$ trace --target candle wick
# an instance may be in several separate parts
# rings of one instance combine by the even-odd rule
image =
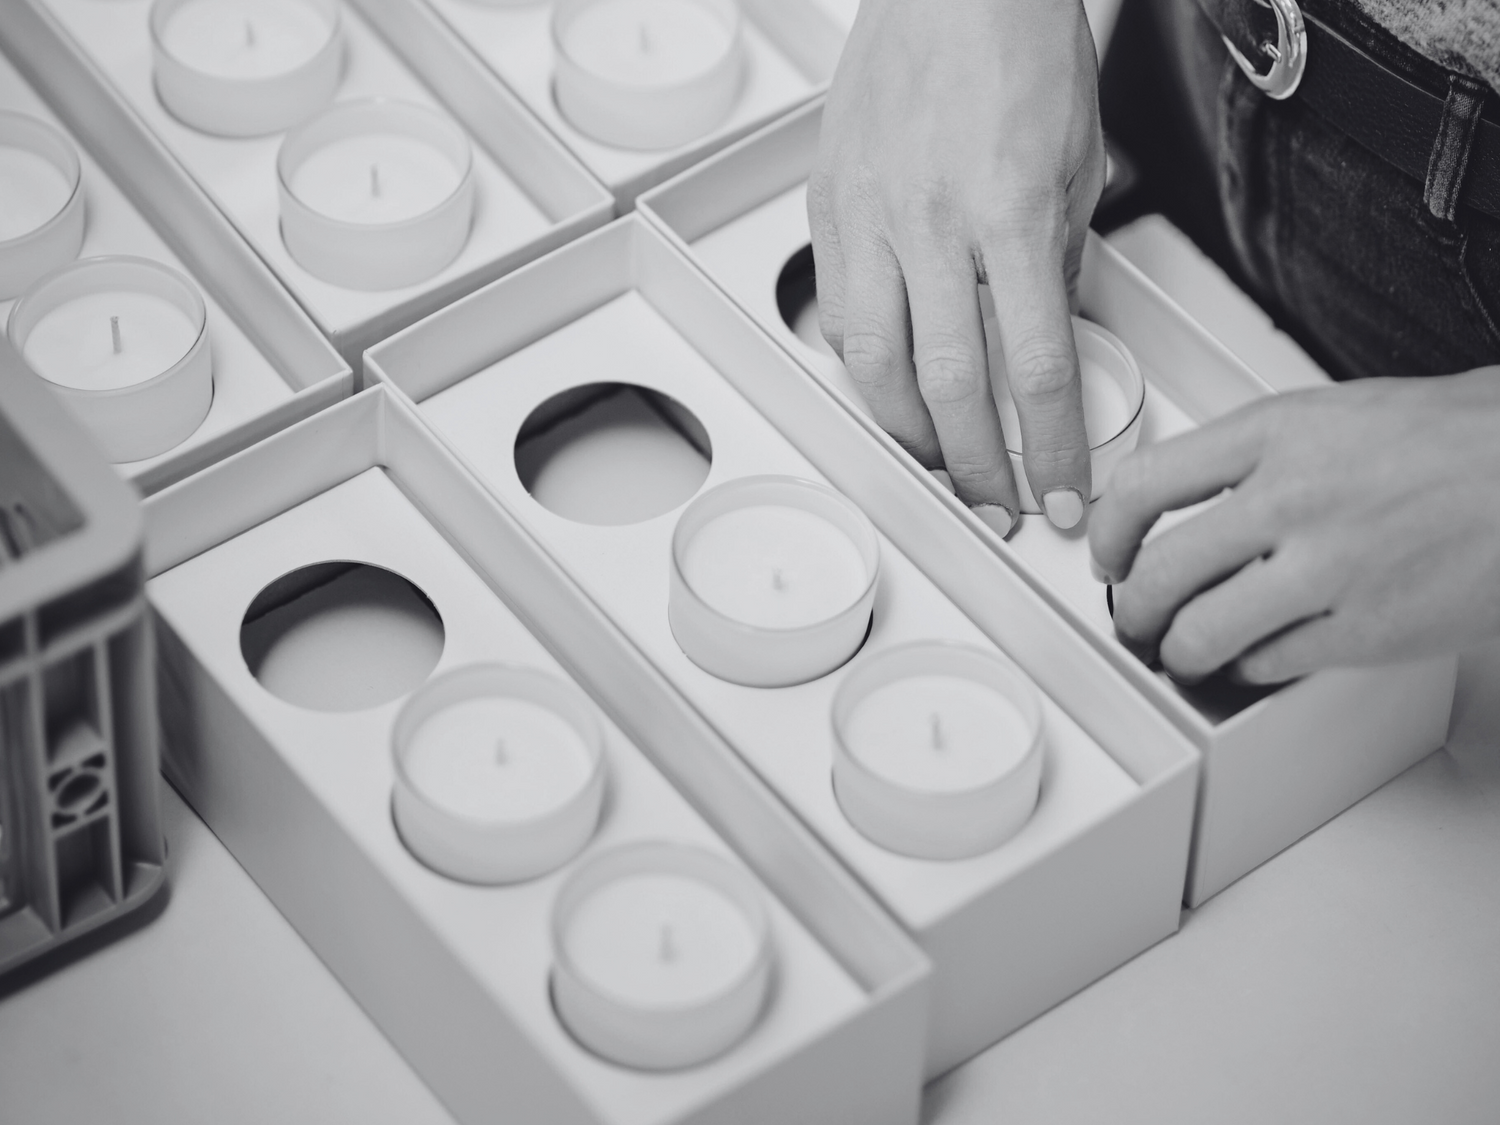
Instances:
[[[254,49],[256,43],[256,38],[253,23],[248,19],[245,20],[245,47]]]
[[[112,342],[114,354],[119,355],[122,351],[122,341],[118,316],[111,316],[110,319]]]
[[[495,763],[499,766],[503,766],[508,765],[510,760],[503,739],[497,739],[495,746],[495,753],[494,757]]]
[[[370,175],[371,193],[372,197],[379,198],[381,194],[380,182],[378,172],[378,166],[372,162],[370,169]]]
[[[945,748],[943,734],[939,717],[936,713],[931,716],[931,735],[932,749],[941,751]]]
[[[659,953],[660,960],[664,963],[673,963],[677,958],[677,950],[673,939],[671,926],[665,924],[661,927]]]
[[[641,51],[648,54],[652,52],[651,44],[645,23],[639,24],[639,42]]]
[[[784,590],[786,586],[782,570],[778,568],[773,568],[772,573],[772,588],[778,591]]]

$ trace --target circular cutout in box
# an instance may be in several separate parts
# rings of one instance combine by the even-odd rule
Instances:
[[[443,621],[429,598],[409,580],[381,567],[351,561],[330,561],[300,568],[267,585],[252,602],[243,619],[240,636],[241,652],[251,673],[272,694],[299,707],[326,712],[347,712],[372,708],[404,696],[425,682],[441,656],[445,637]]]
[[[515,438],[514,462],[520,482],[540,505],[569,520],[592,525],[618,526],[643,522],[678,508],[696,494],[710,471],[713,451],[707,431],[691,411],[671,397],[638,384],[594,383],[568,389],[546,400],[531,412]]]
[[[785,325],[809,352],[825,361],[838,361],[838,357],[821,332],[814,255],[812,247],[809,243],[796,251],[785,263],[776,283],[776,298],[778,310]]]

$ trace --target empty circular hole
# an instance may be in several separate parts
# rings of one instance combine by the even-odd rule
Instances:
[[[345,712],[371,708],[403,696],[424,682],[441,657],[445,634],[441,617],[427,596],[409,580],[384,568],[341,560],[303,567],[270,583],[256,597],[244,616],[240,636],[241,650],[249,670],[267,691],[294,705],[318,711]]]
[[[573,388],[550,398],[533,410],[517,435],[514,454],[517,476],[536,501],[553,513],[577,522],[595,525],[622,525],[642,522],[678,508],[696,493],[709,473],[713,454],[707,431],[691,411],[665,394],[633,384],[597,383]]]
[[[836,358],[836,354],[823,336],[819,324],[819,311],[813,250],[810,244],[796,251],[786,262],[777,280],[776,295],[778,309],[785,324],[802,343],[818,354]]]

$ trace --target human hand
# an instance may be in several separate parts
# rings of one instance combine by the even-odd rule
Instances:
[[[1070,291],[1077,277],[1087,226],[1105,177],[1094,45],[1080,0],[864,0],[830,91],[808,197],[822,330],[864,393],[875,419],[927,468],[946,467],[959,497],[1002,534],[1009,533],[1021,505],[990,383],[978,285],[990,284],[1020,426],[1026,472],[1039,504],[1056,526],[1073,527],[1083,517],[1091,492],[1090,460],[1070,317]]]
[[[1175,439],[1139,450],[1118,467],[1091,520],[1090,539],[1095,566],[1113,586],[1115,625],[1120,638],[1145,657],[1158,650],[1164,667],[1180,680],[1195,681],[1223,667],[1246,683],[1276,683],[1328,666],[1378,663],[1455,650],[1500,632],[1500,366],[1452,376],[1420,379],[1376,379],[1266,399]],[[1218,503],[1141,544],[1160,515],[1212,497],[1232,488]]]

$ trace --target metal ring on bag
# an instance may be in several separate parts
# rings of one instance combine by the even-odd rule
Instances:
[[[1278,41],[1274,45],[1268,41],[1261,44],[1260,51],[1273,61],[1270,68],[1263,76],[1227,36],[1222,38],[1233,58],[1252,83],[1272,99],[1283,100],[1295,93],[1305,71],[1307,56],[1307,34],[1302,12],[1295,0],[1268,0],[1276,18],[1278,29]]]

